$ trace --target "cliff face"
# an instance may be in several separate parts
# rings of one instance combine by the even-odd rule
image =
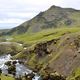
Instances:
[[[75,37],[71,36],[67,37],[69,38],[65,37],[65,41],[63,41],[63,43],[59,46],[61,46],[59,50],[58,49],[58,54],[59,54],[58,58],[54,60],[52,60],[49,66],[53,69],[54,69],[64,75],[65,75],[69,76],[72,72],[73,71],[79,67],[80,67],[80,61],[79,63],[80,55],[80,51],[79,53],[80,49],[80,36],[79,35]]]
[[[79,62],[80,58],[80,35],[75,35],[76,34],[72,35],[65,35],[62,37],[58,39],[54,39],[50,41],[43,43],[37,44],[35,47],[34,51],[36,55],[35,59],[36,61],[36,63],[41,64],[42,64],[43,67],[43,71],[46,67],[49,67],[52,71],[56,71],[63,75],[68,76],[73,72],[71,71],[73,71],[79,67],[80,67],[80,60]],[[34,61],[33,62],[34,64]],[[42,60],[42,63],[41,62]]]

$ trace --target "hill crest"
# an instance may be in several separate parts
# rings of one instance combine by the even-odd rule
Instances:
[[[13,28],[8,32],[6,33],[10,35],[15,34],[22,34],[27,32],[32,33],[38,32],[44,29],[54,28],[61,27],[67,27],[80,26],[80,22],[79,24],[80,20],[79,18],[80,16],[80,10],[78,10],[71,8],[62,8],[54,5],[52,6],[47,10],[43,12],[41,12],[36,16],[30,20],[25,22],[18,26],[14,28]]]

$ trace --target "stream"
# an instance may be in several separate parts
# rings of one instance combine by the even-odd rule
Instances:
[[[8,74],[8,70],[7,72],[8,66],[4,64],[9,61],[14,61],[12,60],[11,59],[12,56],[9,54],[7,55],[0,56],[0,67],[2,71],[3,74]],[[21,76],[25,75],[25,73],[28,74],[32,72],[33,71],[29,69],[22,64],[19,64],[18,60],[15,61],[17,61],[16,66],[16,76],[22,75]],[[37,80],[41,77],[35,73],[35,77],[31,80]]]

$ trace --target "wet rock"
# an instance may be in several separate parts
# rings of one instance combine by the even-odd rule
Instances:
[[[14,65],[18,62],[16,60],[11,63]]]
[[[15,80],[22,80],[22,77],[20,75],[17,79],[16,77]]]
[[[19,64],[23,64],[25,63],[21,60],[19,60],[18,62]]]
[[[5,65],[10,66],[11,66],[11,61],[9,61],[5,63]]]
[[[10,74],[14,74],[12,75],[16,74],[16,66],[14,65],[12,65],[8,67],[8,73]]]
[[[2,74],[2,70],[0,68],[0,76]]]
[[[58,74],[58,75],[54,73],[49,73],[51,74],[47,74],[40,77],[42,77],[42,80],[65,80],[67,79],[63,76]]]
[[[31,74],[25,74],[24,78],[25,76],[25,80],[32,80],[33,77],[34,79],[35,74],[33,73],[29,73]]]

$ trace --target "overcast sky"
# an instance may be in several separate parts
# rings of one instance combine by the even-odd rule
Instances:
[[[30,19],[37,15],[39,12],[47,10],[50,6],[54,5],[64,7],[69,7],[73,8],[80,9],[80,0],[0,0],[0,29],[9,28],[11,28],[16,26],[24,22],[25,21]]]

